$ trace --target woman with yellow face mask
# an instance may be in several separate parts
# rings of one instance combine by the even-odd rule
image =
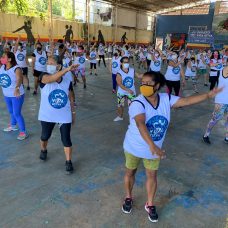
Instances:
[[[166,93],[159,93],[160,88],[165,85],[165,78],[161,73],[155,72],[148,72],[143,75],[140,90],[141,94],[133,100],[129,108],[130,123],[124,139],[124,150],[126,161],[126,171],[124,179],[124,183],[126,194],[124,202],[122,207],[122,211],[127,214],[131,212],[133,203],[132,196],[132,191],[134,184],[136,172],[141,159],[142,159],[146,171],[147,181],[146,179],[147,201],[145,205],[145,209],[148,213],[148,217],[151,222],[158,222],[158,217],[154,203],[154,200],[157,187],[157,172],[159,167],[160,159],[165,158],[165,153],[162,149],[162,146],[170,120],[170,114],[171,108],[177,108],[190,105],[195,104],[214,97],[217,94],[222,91],[222,88],[217,88],[207,93],[200,95],[183,98],[177,96],[169,95]]]

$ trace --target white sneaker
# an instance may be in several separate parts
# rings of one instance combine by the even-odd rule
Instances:
[[[3,129],[4,133],[5,132],[17,131],[18,130],[17,126],[11,126],[9,125],[8,127]]]
[[[124,119],[118,116],[113,120],[114,122],[121,121]]]

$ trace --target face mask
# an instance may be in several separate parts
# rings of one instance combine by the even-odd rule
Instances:
[[[206,56],[206,52],[205,53],[204,51],[203,56]]]
[[[155,57],[158,57],[160,55],[157,53],[155,53]]]
[[[152,96],[156,91],[154,90],[154,86],[145,85],[141,85],[140,87],[140,91],[143,96],[148,97]]]
[[[129,68],[129,63],[124,63],[123,66],[126,70],[127,69]]]
[[[57,71],[57,67],[54,65],[47,65],[47,73],[50,74],[55,74]]]
[[[41,51],[43,49],[41,47],[37,47],[37,51]]]
[[[172,55],[171,58],[172,60],[176,60],[177,59],[177,55]]]
[[[20,46],[18,46],[18,50],[21,51],[22,49],[22,47]]]
[[[2,57],[1,59],[1,63],[2,65],[6,65],[7,61],[7,59]]]

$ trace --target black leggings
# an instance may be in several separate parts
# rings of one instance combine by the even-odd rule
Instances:
[[[96,63],[90,63],[90,69],[94,69],[92,68],[96,69]]]
[[[168,94],[171,94],[172,93],[172,89],[174,89],[175,95],[175,96],[179,96],[180,90],[180,81],[172,81],[166,80],[166,84],[168,89]]]
[[[71,147],[72,145],[70,133],[71,131],[71,123],[65,123],[61,125],[60,130],[61,136],[61,140],[65,148],[66,147]],[[49,122],[41,121],[42,130],[41,137],[41,141],[48,141],[51,136],[53,130],[55,126],[55,123]]]
[[[102,59],[105,67],[106,67],[105,58],[105,56],[103,55],[99,55],[99,59],[98,64],[100,66],[101,59]]]
[[[210,90],[213,90],[215,88],[216,84],[218,85],[219,76],[210,76],[209,78],[210,86]]]

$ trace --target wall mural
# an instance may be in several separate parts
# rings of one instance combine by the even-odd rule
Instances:
[[[126,31],[121,38],[121,42],[124,44],[126,44],[126,40],[128,40],[128,38],[126,36]]]
[[[62,37],[65,38],[65,42],[69,42],[70,43],[72,39],[73,41],[73,32],[71,24],[70,26],[66,25],[65,27],[66,31],[66,34]]]
[[[216,34],[221,35],[228,35],[228,18],[227,14],[220,14],[222,15],[218,15],[214,16],[213,22],[212,25],[212,29]]]
[[[32,25],[31,25],[32,23],[29,19],[28,21],[24,21],[24,25],[12,32],[14,33],[18,32],[22,30],[24,30],[26,32],[27,36],[28,43],[31,45],[35,44],[35,39],[32,33]]]
[[[102,33],[100,29],[98,32],[98,44],[103,43],[101,44],[105,44],[105,41]]]

